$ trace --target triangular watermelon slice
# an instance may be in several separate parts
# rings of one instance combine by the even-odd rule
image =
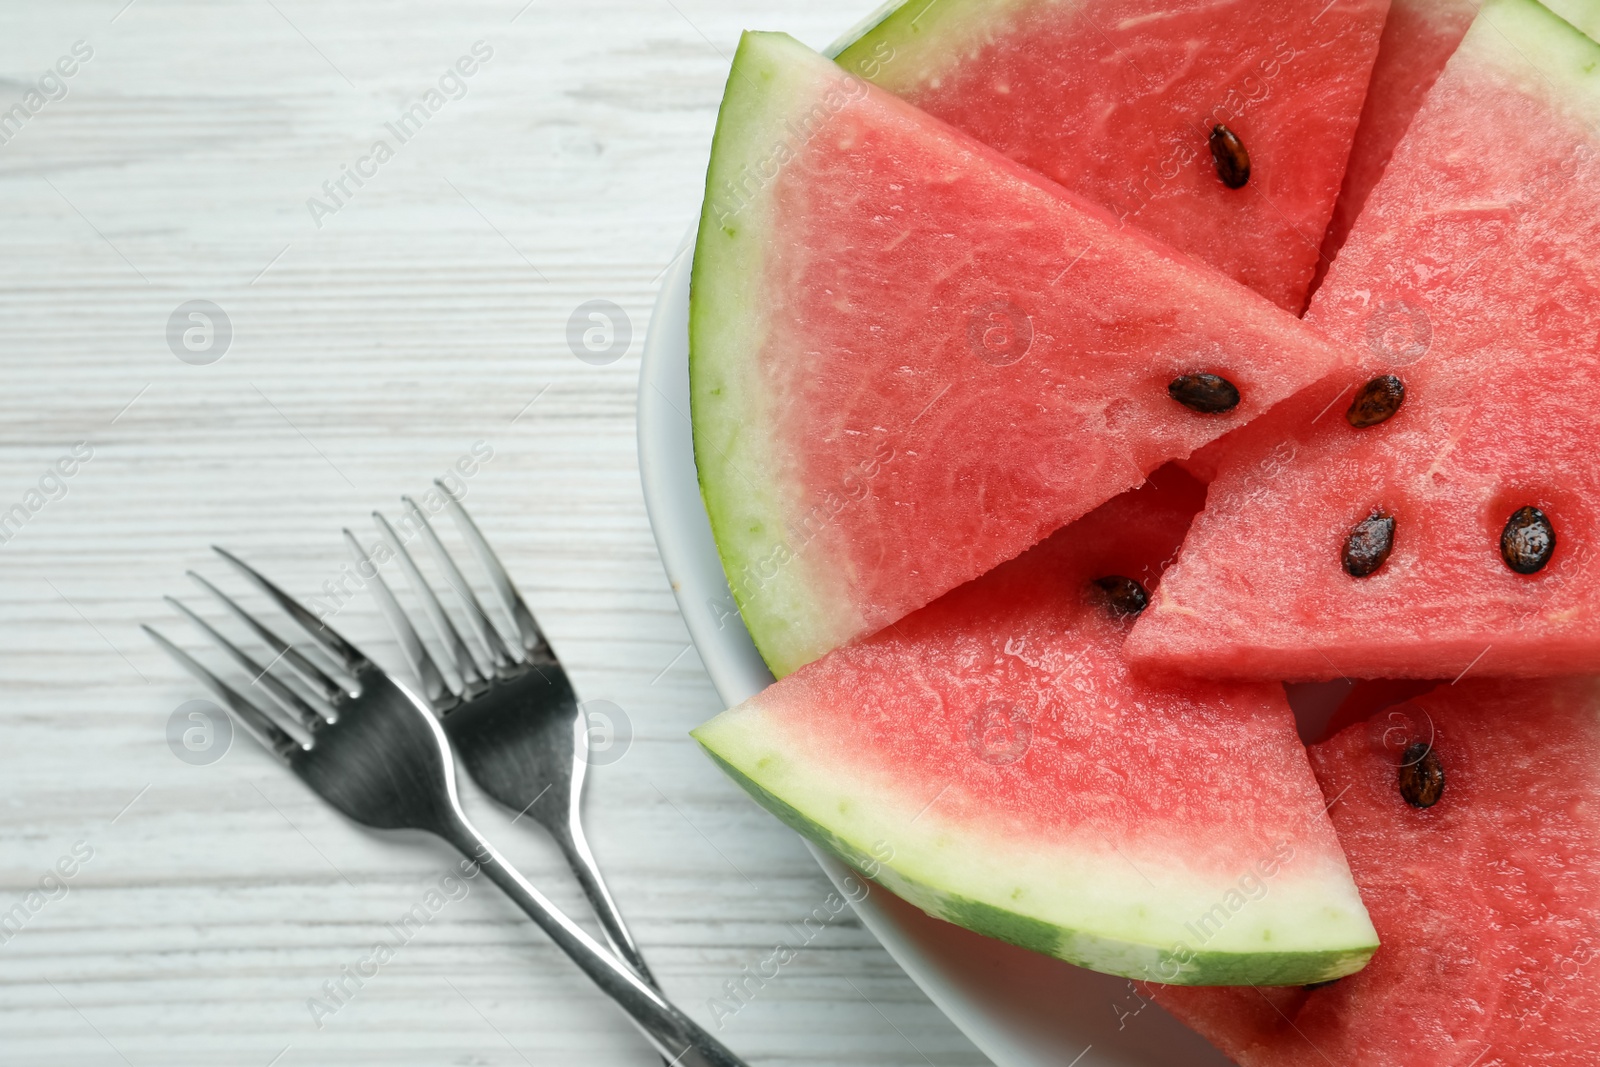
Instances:
[[[1212,676],[1314,679],[1347,676],[1453,678],[1463,673],[1533,675],[1600,671],[1600,472],[1593,446],[1600,416],[1600,47],[1532,0],[1490,0],[1433,89],[1311,307],[1310,318],[1336,338],[1361,345],[1366,365],[1323,382],[1244,432],[1253,447],[1232,454],[1170,575],[1129,640],[1128,654],[1141,662]],[[1396,400],[1395,378],[1405,394],[1390,419],[1357,428],[1354,397]]]
[[[1025,554],[871,637],[835,651],[694,731],[720,765],[769,810],[837,856],[930,913],[978,932],[1108,973],[1185,983],[1316,981],[1351,972],[1366,962],[1376,942],[1334,837],[1281,686],[1148,685],[1132,677],[1117,653],[1140,595],[1125,582],[1152,586],[1204,496],[1200,485],[1170,466]]]
[[[1345,362],[1343,352],[1287,313],[966,136],[852,75],[782,34],[746,34],[735,59],[718,124],[692,275],[690,365],[695,455],[706,506],[729,581],[758,649],[779,676],[858,635],[874,631],[1030,546],[1055,529],[1141,481],[1150,470],[1222,434]]]
[[[1362,107],[1389,0],[1069,0],[906,0],[875,17],[835,46],[840,64],[972,135],[1298,313],[1302,310]],[[1219,123],[1237,135],[1249,158],[1249,181],[1234,189],[1222,182],[1209,140]]]
[[[1319,281],[1338,253],[1394,151],[1423,103],[1424,97],[1461,41],[1478,10],[1478,0],[1392,0],[1342,185],[1324,241],[1318,272]]]
[[[1358,1065],[1454,1065],[1462,1067],[1590,1067],[1600,1038],[1600,953],[1593,925],[1600,899],[1600,692],[1595,680],[1468,681],[1416,698],[1311,748],[1311,759],[1361,891],[1384,943],[1363,971],[1318,989],[1153,989],[1155,999],[1245,1067],[1316,1067]],[[1440,780],[1444,783],[1431,807],[1416,807]]]

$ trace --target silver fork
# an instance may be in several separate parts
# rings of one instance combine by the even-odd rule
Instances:
[[[513,811],[533,816],[559,845],[615,951],[652,987],[655,981],[608,888],[586,838],[581,817],[581,799],[589,750],[584,718],[572,685],[515,584],[454,492],[440,480],[434,480],[455,523],[488,578],[516,636],[506,642],[414,499],[402,496],[405,524],[427,544],[440,572],[462,606],[478,645],[470,649],[393,526],[377,511],[372,518],[462,682],[460,693],[454,691],[380,572],[349,529],[342,533],[363,578],[369,581],[425,699],[432,705],[469,774],[487,794]]]
[[[242,726],[323,799],[355,821],[380,829],[421,829],[443,838],[486,873],[604,992],[619,1004],[662,1056],[679,1067],[746,1067],[741,1061],[566,916],[518,872],[468,821],[458,801],[451,744],[434,714],[419,697],[375,666],[365,655],[250,566],[219,548],[218,553],[260,588],[337,666],[335,679],[203,578],[195,577],[276,654],[272,665],[265,667],[189,609],[168,597],[273,698],[259,703],[245,696],[151,627],[143,627],[155,642],[223,701]],[[271,673],[280,660],[327,703],[319,709]]]

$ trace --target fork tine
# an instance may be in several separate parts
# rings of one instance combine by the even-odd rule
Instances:
[[[487,684],[484,672],[443,608],[435,594],[395,530],[381,513],[374,511],[372,516],[375,524],[392,549],[412,588],[454,663],[468,691],[479,690]]]
[[[318,729],[327,721],[314,708],[270,672],[270,667],[263,667],[249,655],[240,649],[182,602],[171,596],[162,598],[186,616],[197,628],[210,637],[253,678],[253,682],[262,686],[309,732]]]
[[[435,479],[434,484],[443,494],[453,519],[487,574],[502,604],[511,617],[526,652],[547,656],[551,653],[549,646],[530,609],[499,559],[455,493],[441,480]]]
[[[512,654],[495,628],[463,575],[428,522],[425,515],[412,498],[403,495],[402,500],[428,544],[449,585],[453,588],[464,606],[473,629],[487,650],[494,666],[507,666],[519,660]]]
[[[302,750],[301,744],[274,722],[269,716],[150,626],[141,624],[142,629],[174,660],[221,699],[239,721],[262,745],[281,759],[287,759],[292,752]]]
[[[212,545],[213,550],[258,586],[311,638],[349,671],[353,674],[368,663],[366,657],[328,625],[320,621],[297,601],[253,568],[220,546]]]
[[[347,691],[290,644],[257,620],[207,579],[192,569],[185,573],[199,586],[210,593],[224,605],[261,640],[273,650],[275,657],[284,663],[322,698],[330,703],[337,705],[348,696]]]
[[[342,532],[360,574],[365,578],[369,573],[373,591],[388,622],[415,677],[420,681],[424,696],[436,709],[449,702],[448,698],[453,696],[436,664],[408,617],[402,609],[386,581],[350,529],[344,528]]]

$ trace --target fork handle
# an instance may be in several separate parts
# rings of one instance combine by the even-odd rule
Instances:
[[[730,1051],[586,933],[530,883],[473,827],[459,814],[440,834],[473,862],[523,910],[571,958],[605,994],[614,999],[664,1058],[677,1067],[749,1067]]]
[[[551,835],[562,850],[581,888],[600,922],[607,941],[616,954],[649,985],[659,991],[659,985],[646,963],[639,947],[625,923],[618,907],[610,893],[575,813],[568,824],[549,827]]]
[[[562,850],[572,871],[601,925],[607,943],[615,954],[652,988],[660,992],[660,986],[644,959],[642,952],[628,928],[606,884],[598,864],[589,846],[578,815],[575,809],[565,824],[547,825],[552,837]],[[667,1067],[676,1067],[664,1054],[661,1061]]]

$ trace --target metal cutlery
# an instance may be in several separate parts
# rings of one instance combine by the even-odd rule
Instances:
[[[328,803],[356,821],[379,829],[422,829],[443,838],[480,867],[631,1018],[661,1055],[677,1067],[745,1067],[734,1055],[559,910],[527,880],[470,824],[461,807],[455,781],[452,745],[429,702],[379,669],[368,657],[249,565],[219,548],[221,556],[259,587],[337,666],[330,674],[210,583],[194,577],[275,654],[266,667],[189,609],[182,611],[240,667],[251,674],[271,700],[257,702],[243,694],[155,630],[143,627],[156,643],[217,696],[246,730]],[[271,672],[280,662],[297,676],[321,706],[307,700]]]
[[[468,773],[486,793],[511,810],[530,815],[545,828],[560,847],[616,952],[651,986],[656,983],[607,886],[584,834],[580,804],[588,756],[588,733],[575,691],[532,613],[501,562],[451,488],[435,480],[446,509],[486,575],[515,637],[506,641],[416,502],[405,496],[402,527],[426,544],[440,573],[464,611],[477,646],[464,640],[394,526],[377,511],[372,518],[462,683],[459,693],[451,688],[412,621],[357,538],[347,528],[342,532],[363,578],[370,583],[424,697],[434,709]]]

